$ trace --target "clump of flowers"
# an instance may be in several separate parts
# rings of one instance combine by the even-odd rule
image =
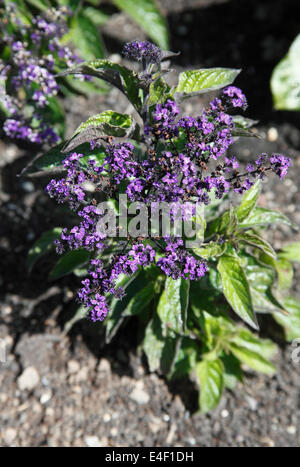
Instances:
[[[239,88],[229,85],[196,117],[182,115],[172,93],[168,91],[165,99],[142,112],[145,128],[141,129],[140,143],[145,155],[140,160],[131,141],[118,142],[112,137],[98,136],[105,148],[105,156],[101,165],[90,159],[87,165],[81,163],[84,154],[73,152],[64,159],[63,166],[67,172],[65,179],[51,180],[46,189],[50,196],[56,198],[59,203],[67,203],[71,209],[77,212],[81,222],[68,232],[65,228],[56,243],[59,254],[69,249],[83,248],[93,253],[87,277],[83,282],[78,297],[89,311],[92,320],[103,320],[109,311],[108,298],[112,295],[119,299],[123,297],[125,291],[117,285],[119,277],[134,275],[138,269],[149,267],[154,264],[167,276],[175,280],[179,279],[195,281],[199,280],[208,272],[208,264],[205,257],[197,257],[194,252],[186,249],[183,240],[170,236],[153,235],[148,238],[128,238],[121,242],[121,250],[111,256],[108,264],[101,260],[101,255],[111,244],[111,239],[96,227],[104,214],[97,206],[101,196],[117,200],[120,191],[126,194],[131,202],[137,202],[149,207],[161,202],[174,203],[181,207],[188,202],[209,206],[213,197],[220,200],[230,192],[242,194],[248,191],[256,181],[265,177],[268,171],[273,172],[281,178],[285,175],[290,164],[290,159],[278,154],[258,156],[254,164],[248,164],[246,171],[240,171],[237,158],[226,156],[227,149],[233,144],[237,125],[230,111],[238,109],[246,110],[247,100]],[[162,51],[151,43],[134,41],[124,46],[124,56],[150,64],[159,64],[164,56]],[[181,209],[182,220],[186,219],[186,211]],[[147,101],[147,93],[144,88],[144,106]],[[90,148],[95,149],[94,139]],[[219,245],[225,240],[220,237]],[[152,75],[158,72],[154,68]],[[189,216],[194,216],[193,210]]]
[[[49,122],[49,107],[52,103],[59,90],[59,86],[55,77],[58,71],[66,64],[71,67],[81,61],[66,45],[62,45],[60,40],[67,31],[66,19],[70,13],[67,7],[49,9],[44,13],[33,18],[29,24],[22,19],[16,4],[10,3],[5,7],[0,5],[1,11],[0,27],[2,32],[0,39],[0,109],[4,115],[3,130],[8,137],[27,141],[39,144],[53,144],[57,142],[60,136],[54,127],[55,122]]]

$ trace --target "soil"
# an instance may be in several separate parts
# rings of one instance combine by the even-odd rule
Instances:
[[[285,345],[279,333],[280,349],[275,360],[279,372],[272,378],[247,372],[244,385],[240,384],[234,392],[226,391],[218,408],[207,415],[197,413],[197,393],[195,383],[186,380],[172,384],[156,373],[150,374],[143,356],[137,350],[134,329],[125,328],[110,345],[104,345],[103,328],[84,320],[77,323],[68,334],[63,328],[74,312],[74,295],[79,280],[71,276],[51,283],[47,278],[55,257],[51,255],[40,260],[29,275],[26,265],[27,251],[43,231],[64,223],[65,212],[43,194],[47,179],[33,180],[17,176],[23,168],[36,154],[32,149],[18,147],[4,139],[0,144],[1,183],[0,188],[0,251],[1,259],[0,282],[0,339],[4,340],[7,353],[7,363],[0,363],[0,446],[7,446],[300,446],[300,365],[291,359],[293,346]],[[244,68],[236,83],[244,89],[249,101],[247,116],[260,119],[257,129],[265,139],[241,139],[230,149],[243,163],[262,151],[283,153],[293,158],[293,167],[284,181],[272,178],[265,182],[260,204],[284,212],[296,224],[300,225],[299,191],[300,171],[300,148],[299,113],[273,111],[268,79],[274,66],[287,50],[290,43],[299,31],[296,10],[298,1],[286,0],[259,1],[249,0],[215,1],[209,0],[161,0],[161,4],[168,17],[172,50],[183,50],[182,55],[175,58],[178,68],[221,66]],[[109,95],[86,99],[79,97],[66,101],[69,133],[86,117],[109,108],[127,109],[128,104],[113,90]],[[123,14],[115,13],[103,31],[109,52],[118,54],[122,41],[143,37],[141,31]],[[285,227],[277,227],[268,234],[277,247],[300,237],[297,233]],[[195,114],[205,101],[197,98],[185,104],[185,110]],[[300,298],[300,270],[296,267],[293,294]]]

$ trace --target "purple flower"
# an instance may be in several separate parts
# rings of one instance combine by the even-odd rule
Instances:
[[[148,64],[153,63],[159,63],[162,58],[162,52],[160,48],[156,46],[152,43],[145,41],[131,41],[133,42],[126,43],[123,49],[122,53],[126,58],[140,62],[144,61]]]

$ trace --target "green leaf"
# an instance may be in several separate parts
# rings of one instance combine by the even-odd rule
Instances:
[[[235,312],[248,324],[258,330],[258,326],[255,314],[252,307],[250,288],[244,271],[240,264],[238,259],[237,259],[232,256],[224,255],[220,257],[218,264],[218,270],[220,273],[222,282],[223,292],[227,300]]]
[[[294,227],[288,218],[279,212],[260,207],[255,207],[248,217],[244,221],[240,223],[239,227],[246,228],[260,225],[277,224],[275,223],[284,224]]]
[[[129,115],[115,112],[111,110],[108,110],[104,112],[93,116],[79,126],[74,133],[63,149],[66,152],[70,151],[79,145],[93,140],[97,141],[102,136],[108,135],[109,136],[138,138],[138,126]]]
[[[280,258],[284,258],[294,262],[300,262],[300,242],[293,242],[295,243],[290,243],[282,248],[279,253]]]
[[[168,84],[162,79],[159,78],[152,82],[149,89],[149,95],[148,99],[147,104],[149,107],[158,103],[162,103],[163,102],[167,99],[170,92],[170,88]]]
[[[77,322],[87,317],[87,310],[84,305],[80,305],[82,306],[78,307],[71,319],[66,322],[64,326],[64,332],[67,333],[69,332],[76,322]]]
[[[160,367],[163,350],[165,344],[165,340],[162,335],[161,323],[157,315],[155,314],[153,319],[149,323],[146,329],[145,336],[143,343],[143,348],[147,357],[148,361],[149,368],[151,372],[159,369]]]
[[[94,25],[98,26],[102,26],[106,24],[109,19],[109,15],[99,10],[99,8],[95,8],[91,6],[85,6],[84,9],[84,16],[94,23]],[[96,7],[100,6],[99,5],[99,4],[98,0],[97,0]]]
[[[25,1],[34,7],[42,11],[46,11],[51,5],[48,1],[38,0],[27,0]]]
[[[27,266],[30,271],[38,259],[49,252],[54,246],[54,241],[58,238],[62,231],[62,228],[56,227],[44,233],[33,245],[30,249],[28,253],[27,262]]]
[[[238,234],[237,239],[238,240],[261,250],[273,258],[276,259],[277,257],[276,253],[271,245],[265,240],[257,234],[250,232],[243,232]]]
[[[101,36],[100,35],[98,29],[88,16],[86,16],[83,9],[73,16],[71,22],[69,32],[66,39],[71,40],[80,53],[81,56],[88,60],[98,59],[104,57],[104,48]]]
[[[126,292],[125,297],[121,300],[113,297],[110,304],[110,311],[109,316],[105,319],[106,329],[106,343],[110,343],[110,342],[115,335],[125,319],[123,313],[131,299],[137,291],[144,287],[144,276],[138,270],[134,275],[130,276],[122,275],[117,279],[116,287],[122,287]]]
[[[211,68],[207,69],[190,70],[180,73],[179,78],[179,82],[175,92],[188,94],[193,93],[203,93],[219,89],[224,87],[232,83],[240,72],[241,70],[232,69],[226,68]]]
[[[287,341],[291,341],[295,339],[300,338],[300,301],[292,297],[287,297],[283,299],[283,304],[285,308],[286,312],[285,314],[279,313],[274,313],[273,316],[276,321],[284,328]]]
[[[154,297],[154,284],[155,283],[151,282],[150,283],[145,286],[147,287],[145,287],[136,293],[130,301],[128,305],[125,309],[123,313],[123,316],[130,316],[138,314],[142,312],[149,304],[153,299]]]
[[[199,403],[201,412],[207,412],[214,408],[219,403],[222,393],[224,385],[224,367],[222,362],[219,358],[213,361],[203,359],[204,360],[197,364],[195,369],[200,385],[200,390]]]
[[[220,256],[224,253],[226,248],[226,244],[225,243],[221,244],[217,242],[210,242],[207,244],[203,244],[201,247],[197,248],[193,248],[193,253],[198,256],[203,258],[208,259],[214,258]]]
[[[287,54],[274,69],[271,78],[271,89],[275,108],[279,110],[289,110],[300,111],[300,82],[299,78],[300,72],[300,33],[292,44]]]
[[[107,60],[93,60],[91,61],[83,62],[74,67],[66,69],[58,74],[58,76],[66,76],[74,74],[81,74],[94,76],[103,80],[116,87],[126,95],[129,100],[139,112],[142,108],[142,104],[139,91],[143,84],[135,72],[125,67]]]
[[[260,121],[256,120],[253,120],[240,115],[235,115],[237,116],[233,116],[233,118],[236,128],[238,128],[246,130],[257,124]]]
[[[66,142],[64,142],[54,147],[37,159],[34,163],[37,169],[42,170],[54,170],[62,167],[62,162],[66,157],[66,153],[62,152],[66,146]],[[90,144],[86,143],[85,144],[81,144],[76,147],[77,152],[85,155],[80,160],[80,165],[85,166],[88,162],[89,159],[93,159],[99,164],[97,165],[102,165],[105,155],[105,149],[100,147],[100,148],[91,149]]]
[[[199,353],[199,347],[198,343],[194,340],[184,337],[181,344],[180,348],[176,356],[172,373],[171,372],[171,377],[175,379],[177,378],[181,378],[185,375],[189,374],[191,370],[193,370],[197,362]]]
[[[175,280],[168,276],[165,283],[165,289],[160,298],[157,309],[157,312],[162,322],[165,323],[175,331],[179,333],[184,333],[186,329],[187,312],[189,299],[189,281],[182,278]]]
[[[153,0],[113,0],[116,6],[117,6],[131,16],[142,28],[147,34],[155,42],[163,49],[168,49],[168,35],[166,22]]]
[[[71,90],[71,94],[76,93],[82,95],[86,95],[88,96],[92,94],[101,94],[109,92],[109,86],[104,81],[100,80],[90,80],[92,81],[82,80],[72,76],[67,76],[63,78],[65,83],[66,83],[66,87],[64,88],[64,84],[61,84],[61,88],[64,89],[64,93],[69,92],[70,95],[70,88]]]
[[[268,375],[273,375],[276,371],[275,366],[270,362],[264,358],[258,353],[252,351],[245,347],[241,347],[233,343],[229,344],[230,349],[235,356],[237,358],[251,368],[259,372],[264,373]]]
[[[68,252],[61,257],[56,264],[49,274],[49,279],[54,280],[71,273],[75,269],[84,264],[88,261],[90,257],[90,253],[86,250],[82,249],[74,250]]]
[[[255,207],[260,194],[261,188],[261,184],[260,180],[257,180],[253,186],[245,193],[240,204],[236,210],[237,217],[239,222],[243,222],[248,217]]]
[[[273,357],[277,351],[277,346],[271,340],[267,339],[262,339],[257,337],[248,330],[242,329],[239,333],[235,335],[231,341],[232,342],[240,347],[245,348],[260,355],[265,358],[268,359]]]
[[[238,381],[243,382],[243,375],[240,362],[232,353],[227,354],[223,353],[223,354],[220,358],[224,366],[224,386],[232,391],[234,389]]]
[[[261,264],[253,257],[247,254],[248,264],[246,267],[246,276],[250,286],[253,309],[257,312],[264,312],[262,313],[278,311],[282,310],[282,307],[272,295],[271,288],[275,281],[275,270]],[[268,256],[268,257],[272,263],[278,262]],[[264,257],[268,255],[263,254]]]

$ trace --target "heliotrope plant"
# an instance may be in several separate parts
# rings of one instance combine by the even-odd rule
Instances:
[[[237,381],[242,381],[242,364],[270,375],[276,370],[270,359],[277,349],[274,343],[255,334],[263,317],[257,314],[268,313],[285,328],[288,340],[300,336],[300,304],[286,294],[292,282],[293,269],[289,260],[299,260],[300,246],[296,243],[277,253],[261,234],[264,228],[273,223],[292,224],[283,214],[257,206],[262,181],[267,173],[284,178],[291,163],[290,159],[280,154],[260,154],[241,171],[237,158],[227,155],[227,150],[238,136],[254,136],[250,129],[253,121],[236,114],[248,106],[243,92],[232,84],[240,70],[221,68],[192,70],[181,73],[177,85],[171,88],[163,78],[167,71],[161,64],[175,54],[160,49],[151,43],[134,41],[124,46],[123,55],[141,63],[141,72],[137,73],[124,66],[104,60],[85,62],[64,71],[60,75],[85,74],[106,80],[125,94],[135,109],[136,118],[109,110],[94,116],[80,125],[71,139],[54,148],[37,160],[37,169],[63,173],[63,178],[52,178],[46,189],[49,195],[69,207],[78,220],[71,229],[57,228],[47,233],[33,246],[28,259],[30,267],[47,250],[55,238],[56,250],[62,255],[50,275],[53,280],[72,271],[79,276],[85,275],[78,293],[78,301],[82,304],[77,316],[82,318],[82,311],[94,321],[102,321],[106,328],[106,337],[109,342],[124,322],[134,315],[140,322],[142,343],[151,371],[160,371],[173,378],[193,373],[200,385],[199,405],[203,412],[212,409],[219,401],[224,387],[233,388]],[[172,226],[190,221],[194,227],[195,243],[189,243],[185,232],[179,236],[176,231],[167,235],[162,233],[160,227],[164,219],[160,216],[157,230],[148,229],[149,219],[131,216],[139,209],[157,210],[162,202],[171,207],[166,217]],[[182,115],[179,102],[196,94],[220,89],[220,94],[196,117]],[[107,215],[102,203],[107,201],[111,214],[125,210],[129,213],[125,222],[119,224],[114,233],[98,227]],[[133,221],[137,235],[130,235]],[[126,202],[119,203],[120,193]]]
[[[13,139],[22,140],[41,145],[57,143],[64,135],[64,113],[58,100],[57,95],[59,91],[71,91],[75,80],[57,82],[56,74],[67,65],[73,66],[82,61],[62,40],[68,31],[66,21],[72,12],[66,7],[49,9],[39,15],[34,16],[19,2],[4,2],[0,1],[0,26],[1,30],[0,43],[0,116],[3,123],[4,134]],[[81,77],[80,79],[91,81],[90,77]],[[85,83],[81,84],[83,93]],[[92,89],[96,89],[95,85]]]

